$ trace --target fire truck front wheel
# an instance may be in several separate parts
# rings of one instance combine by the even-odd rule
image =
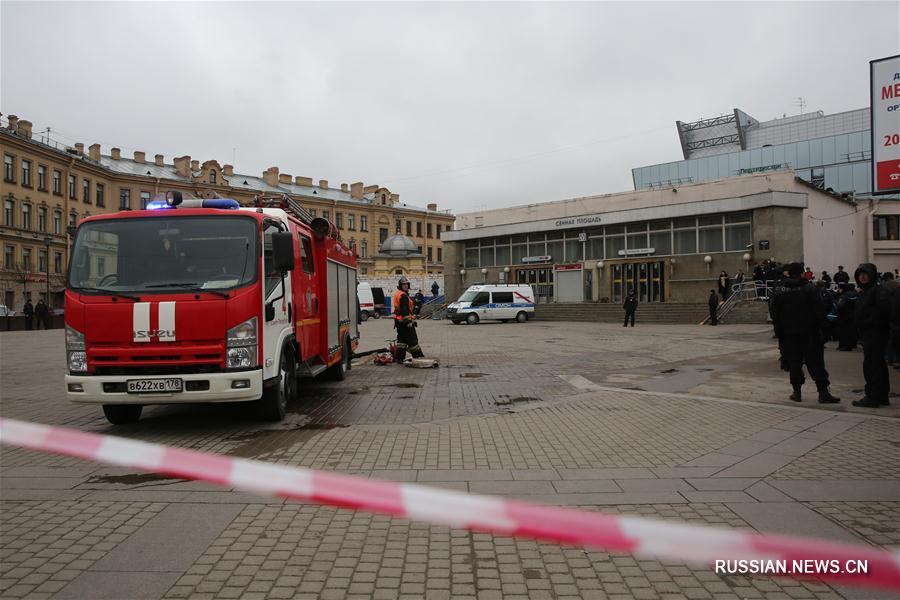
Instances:
[[[297,382],[294,361],[289,349],[285,349],[282,353],[280,361],[279,376],[264,386],[262,398],[258,401],[260,415],[263,419],[271,421],[280,421],[284,419],[289,401],[295,399]]]
[[[141,415],[143,406],[135,404],[120,405],[104,404],[103,409],[104,414],[109,422],[116,425],[132,423],[138,421]]]

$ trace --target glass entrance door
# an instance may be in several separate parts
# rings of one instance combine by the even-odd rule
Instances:
[[[554,280],[553,269],[549,267],[542,267],[540,268],[525,268],[517,270],[516,274],[516,278],[517,283],[531,285],[535,294],[535,302],[542,303],[552,302],[554,293]]]
[[[632,290],[640,302],[665,302],[665,296],[665,263],[660,261],[653,262],[631,263],[620,263],[611,265],[611,289],[613,302],[622,302],[627,294]]]

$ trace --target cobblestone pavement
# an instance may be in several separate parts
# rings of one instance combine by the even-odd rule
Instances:
[[[98,407],[67,404],[62,393],[62,331],[0,334],[0,415],[236,456],[624,514],[860,542],[900,550],[900,423],[897,408],[875,412],[788,402],[786,376],[776,369],[769,330],[756,326],[701,327],[660,325],[631,328],[585,323],[540,323],[464,326],[426,320],[419,329],[425,351],[442,362],[434,371],[373,365],[368,357],[358,360],[345,383],[307,382],[284,423],[259,423],[246,405],[149,407],[137,425],[109,426]],[[889,596],[782,578],[725,576],[705,568],[459,530],[257,495],[18,449],[0,448],[0,597],[5,598],[685,598],[865,598]],[[840,353],[831,369],[834,388],[845,394],[861,386],[861,355]],[[370,321],[362,326],[363,349],[381,346],[391,333],[388,321]]]

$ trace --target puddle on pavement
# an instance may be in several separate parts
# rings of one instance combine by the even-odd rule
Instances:
[[[460,374],[461,379],[462,378],[478,378],[483,377],[488,375],[490,374],[474,372],[468,372],[470,373],[466,373]]]
[[[495,401],[495,405],[501,406],[505,406],[519,403],[536,402],[541,402],[542,398],[525,396],[509,397],[501,395]]]
[[[473,365],[459,365],[452,364],[448,365],[445,365],[444,369],[445,368],[472,368],[475,366]]]
[[[662,373],[667,374],[670,373],[674,373],[678,372],[678,369],[674,368],[669,368],[671,369],[666,369],[659,372]]]
[[[347,428],[347,424],[325,423],[306,423],[300,426],[285,430],[259,430],[231,436],[228,440],[240,443],[227,454],[231,456],[246,458],[252,458],[288,449],[296,445],[305,444],[324,432],[337,428]]]
[[[542,579],[545,577],[542,571],[539,569],[527,568],[529,569],[523,569],[523,576],[527,579]]]
[[[152,473],[142,474],[112,475],[92,476],[85,482],[89,484],[102,483],[114,484],[135,485],[164,481],[183,481],[183,480],[164,475]]]

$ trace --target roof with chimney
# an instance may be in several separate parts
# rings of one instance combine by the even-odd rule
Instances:
[[[112,154],[100,154],[99,145],[93,145],[86,153],[82,144],[71,147],[60,148],[58,143],[49,143],[32,138],[31,123],[9,115],[7,127],[0,127],[0,135],[14,136],[18,140],[61,155],[68,159],[75,158],[113,173],[130,176],[156,178],[180,182],[185,184],[221,185],[251,193],[278,194],[283,193],[302,197],[362,205],[375,205],[378,192],[385,190],[379,186],[366,186],[360,197],[353,197],[350,187],[345,184],[340,188],[330,188],[324,180],[318,185],[299,185],[297,179],[312,182],[310,178],[292,178],[291,182],[279,180],[277,168],[272,168],[277,185],[273,186],[262,177],[237,173],[226,175],[224,166],[219,168],[217,174],[220,181],[216,184],[209,184],[198,181],[206,169],[205,162],[201,168],[193,168],[202,164],[198,161],[191,161],[190,157],[176,157],[174,162],[185,161],[187,168],[179,171],[175,164],[165,163],[159,154],[160,165],[152,158],[142,161],[122,156],[118,149],[112,149],[119,156],[114,158]],[[397,195],[393,195],[391,208],[424,213],[452,216],[449,210],[439,211],[399,202]],[[136,152],[142,158],[146,153]],[[23,126],[19,129],[20,122]]]

